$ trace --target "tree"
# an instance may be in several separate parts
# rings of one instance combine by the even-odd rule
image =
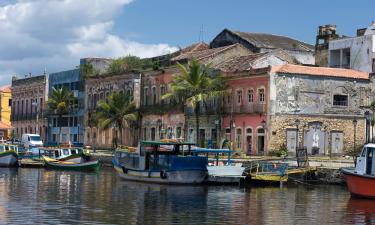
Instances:
[[[68,114],[72,108],[76,105],[77,105],[77,99],[74,95],[72,91],[65,87],[60,87],[62,88],[53,88],[50,96],[47,102],[48,108],[50,112],[58,116],[58,121],[57,121],[59,129],[59,142],[61,142],[61,136],[62,118],[64,114]]]
[[[83,76],[84,77],[88,77],[96,75],[99,75],[100,73],[100,71],[94,68],[95,67],[91,64],[81,64],[79,67],[80,71]]]
[[[112,74],[118,74],[132,71],[133,70],[140,70],[143,68],[144,64],[143,60],[138,57],[128,55],[130,56],[122,57],[121,57],[112,61],[109,65],[107,71],[107,73]]]
[[[210,65],[204,65],[200,64],[197,60],[193,59],[187,66],[182,65],[178,63],[180,73],[173,76],[170,91],[163,96],[163,98],[171,98],[181,102],[186,106],[193,107],[196,121],[196,140],[198,145],[200,143],[199,130],[199,123],[200,109],[201,105],[207,101],[217,97],[222,96],[225,92],[225,85],[223,80],[220,75],[214,72],[210,67]]]
[[[96,112],[94,114],[94,121],[97,121],[98,126],[102,129],[108,129],[114,127],[118,127],[120,134],[120,144],[123,144],[122,139],[123,133],[123,129],[126,125],[130,126],[131,123],[137,120],[137,112],[136,105],[131,96],[127,93],[124,94],[115,92],[107,97],[107,99],[103,99],[98,101]],[[118,137],[115,138],[119,139]]]

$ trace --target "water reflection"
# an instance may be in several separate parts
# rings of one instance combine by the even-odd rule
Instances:
[[[31,224],[43,224],[47,223],[60,224],[195,224],[322,224],[337,223],[342,224],[374,222],[375,209],[370,207],[375,201],[352,200],[345,187],[339,186],[291,186],[283,188],[258,188],[244,189],[236,187],[220,186],[175,186],[159,185],[124,181],[119,179],[111,169],[104,169],[98,174],[91,174],[75,172],[50,171],[42,169],[0,169],[0,224],[24,224],[26,220]]]

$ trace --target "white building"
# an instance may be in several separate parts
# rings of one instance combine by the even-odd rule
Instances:
[[[375,72],[374,62],[375,54],[375,22],[367,28],[357,30],[357,37],[346,37],[329,41],[329,50],[328,63],[329,67],[348,68],[365,72],[370,73]]]

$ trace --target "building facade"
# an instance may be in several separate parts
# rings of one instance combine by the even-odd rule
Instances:
[[[375,46],[374,42],[375,32],[375,24],[371,24],[367,29],[361,29],[357,30],[357,37],[344,37],[339,39],[331,40],[329,43],[329,52],[328,61],[329,67],[344,68],[348,68],[369,73],[375,72]]]
[[[12,109],[11,120],[15,135],[19,138],[25,133],[33,133],[40,134],[42,140],[45,141],[47,140],[47,135],[48,129],[46,115],[46,102],[48,98],[48,75],[44,74],[39,76],[29,76],[22,78],[13,77],[12,80],[11,91],[12,89]]]
[[[10,86],[6,86],[1,88],[0,89],[0,139],[7,139],[10,137],[11,133],[11,106],[11,90]]]
[[[127,93],[133,97],[137,107],[140,105],[140,73],[128,73],[124,74],[113,75],[105,74],[99,75],[97,76],[87,77],[85,83],[84,115],[85,119],[84,126],[85,127],[84,144],[95,148],[108,149],[113,148],[116,140],[119,144],[120,141],[114,139],[118,137],[122,140],[122,145],[135,146],[137,143],[139,134],[137,127],[130,127],[128,126],[123,128],[123,137],[119,137],[120,132],[119,132],[118,128],[113,128],[105,130],[99,128],[93,121],[93,114],[96,109],[98,101],[104,99],[114,92]]]
[[[352,70],[321,67],[310,67],[286,64],[281,66],[273,67],[270,73],[270,82],[268,118],[268,123],[266,127],[267,133],[269,139],[268,146],[268,150],[276,150],[282,147],[283,145],[287,147],[290,154],[295,154],[297,147],[306,147],[309,154],[319,154],[323,155],[342,154],[350,151],[363,144],[366,140],[366,127],[365,110],[370,105],[371,87],[371,82],[367,73]]]

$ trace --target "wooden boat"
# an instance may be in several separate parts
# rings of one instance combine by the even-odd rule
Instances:
[[[116,151],[115,155],[112,161],[115,169],[121,178],[129,180],[155,183],[174,184],[198,184],[203,182],[207,174],[207,157],[193,156],[191,154],[191,147],[193,143],[158,141],[142,141],[138,147],[136,152],[131,152],[122,150]]]
[[[0,144],[0,167],[14,167],[18,165],[18,154],[16,150],[9,145],[7,144]]]
[[[97,160],[79,162],[65,161],[58,160],[51,158],[47,156],[43,156],[43,160],[45,164],[45,167],[49,169],[67,170],[82,171],[97,171],[99,168],[99,161]]]
[[[41,154],[57,160],[64,161],[68,161],[72,162],[79,163],[85,160],[87,161],[90,160],[90,156],[88,154],[84,153],[84,149],[77,147],[63,147],[59,148],[41,148]]]
[[[355,168],[341,168],[341,171],[344,176],[349,191],[352,195],[356,196],[368,198],[375,198],[375,144],[366,144],[363,148],[360,154],[356,160],[356,164]]]
[[[232,151],[228,149],[216,149],[200,148],[196,148],[192,151],[193,155],[204,155],[208,158],[214,154],[214,162],[209,162],[207,166],[208,176],[206,180],[208,183],[219,184],[238,184],[243,181],[246,177],[244,173],[246,167],[242,167],[242,164],[236,164],[232,163],[231,159],[231,155]],[[220,155],[228,157],[222,161],[218,160]]]

